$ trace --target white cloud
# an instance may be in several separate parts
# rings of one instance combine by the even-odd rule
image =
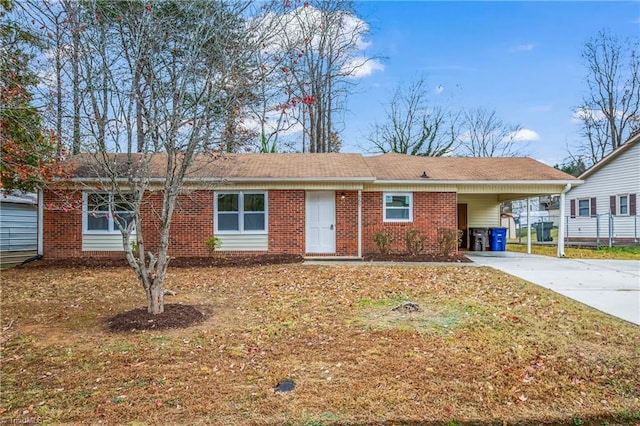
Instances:
[[[530,129],[521,129],[517,131],[510,134],[509,137],[511,140],[518,141],[536,141],[540,139],[540,137],[538,133]]]
[[[579,123],[583,122],[587,118],[588,118],[594,121],[600,121],[606,118],[604,114],[601,110],[595,110],[589,109],[581,108],[577,110],[572,114],[571,122],[575,123]]]
[[[360,78],[368,76],[372,74],[376,71],[384,71],[384,65],[378,61],[374,59],[369,59],[362,57],[356,57],[344,64],[341,71],[345,74],[355,78]]]
[[[536,46],[532,43],[525,43],[527,44],[523,44],[517,45],[509,49],[510,52],[517,52],[532,51],[535,47]]]
[[[435,90],[436,95],[437,94],[440,94],[444,92],[445,89],[443,85],[438,85]]]

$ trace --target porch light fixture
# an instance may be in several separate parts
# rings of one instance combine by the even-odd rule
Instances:
[[[343,191],[340,195],[341,199],[342,199],[344,200],[346,196],[344,192]]]
[[[426,173],[426,171],[423,171],[422,175],[420,177],[425,179],[429,177]]]

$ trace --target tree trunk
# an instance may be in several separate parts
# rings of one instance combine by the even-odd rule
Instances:
[[[164,287],[163,282],[156,277],[153,282],[148,292],[148,313],[156,315],[164,312]]]

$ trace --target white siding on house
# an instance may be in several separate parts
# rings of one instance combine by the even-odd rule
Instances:
[[[215,236],[220,240],[221,244],[217,250],[222,251],[268,251],[268,234],[219,234]]]
[[[84,234],[82,241],[82,251],[107,251],[124,252],[122,236],[120,233],[115,234]],[[130,241],[135,241],[135,236],[131,236]]]
[[[0,252],[17,251],[30,251],[37,250],[37,207],[32,204],[22,204],[1,202],[0,205]]]
[[[609,238],[609,228],[610,196],[636,194],[636,203],[640,201],[640,143],[636,143],[586,178],[584,183],[566,194],[567,236],[569,238],[596,238],[597,233],[596,218],[578,217],[578,200],[596,198],[596,213],[599,217],[599,238]],[[639,233],[637,216],[617,216],[613,211],[613,238],[638,238]],[[575,203],[575,211],[576,217],[571,217],[571,203]]]
[[[458,197],[458,204],[467,204],[468,224],[468,228],[481,227],[500,227],[500,204],[495,194],[491,195],[459,194]]]

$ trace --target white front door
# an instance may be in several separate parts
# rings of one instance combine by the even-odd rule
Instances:
[[[332,191],[311,191],[306,193],[306,253],[335,253],[335,193]]]

